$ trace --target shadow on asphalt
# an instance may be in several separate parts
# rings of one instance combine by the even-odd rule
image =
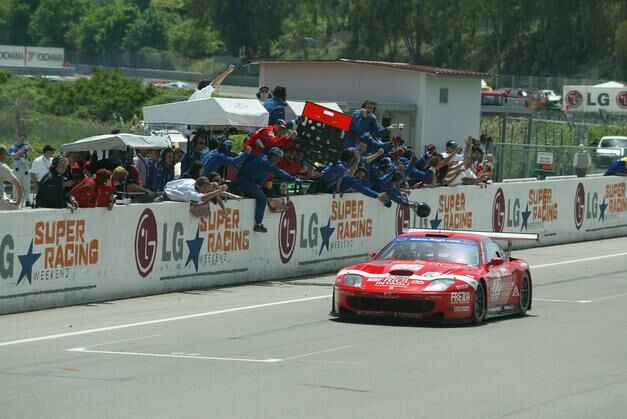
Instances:
[[[336,318],[330,318],[329,321],[340,324],[353,324],[387,326],[425,328],[438,328],[442,329],[455,328],[461,328],[488,327],[504,322],[509,322],[522,321],[541,316],[528,314],[522,317],[512,315],[502,316],[488,319],[479,325],[468,322],[449,322],[431,321],[412,319],[394,319],[367,317],[348,317],[340,319]]]

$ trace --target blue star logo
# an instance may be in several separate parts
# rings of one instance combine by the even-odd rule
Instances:
[[[42,253],[33,253],[33,241],[32,239],[27,253],[23,255],[18,255],[19,260],[22,266],[22,267],[16,286],[17,286],[22,282],[23,278],[27,278],[29,283],[32,284],[32,269],[34,264],[40,257]]]
[[[598,221],[602,221],[601,220],[605,221],[605,212],[608,206],[608,204],[606,204],[605,197],[604,197],[603,201],[600,205],[599,203],[600,216]]]
[[[193,262],[196,272],[198,272],[199,255],[201,250],[204,239],[199,236],[199,227],[195,237],[193,240],[186,240],[187,245],[189,249],[189,253],[185,266],[186,268],[190,262]]]
[[[525,210],[526,211],[521,212],[522,218],[521,232],[524,228],[526,232],[528,228],[528,220],[531,214],[530,210],[529,212],[528,203]]]
[[[442,220],[443,219],[439,218],[439,211],[436,211],[436,215],[434,219],[432,220],[430,220],[431,228],[433,229],[437,229],[439,226]]]
[[[332,235],[335,229],[334,227],[331,227],[331,222],[330,217],[327,224],[327,225],[320,228],[320,233],[322,237],[322,244],[320,250],[319,255],[321,254],[324,247],[326,247],[327,251],[329,251],[329,244],[330,238]]]

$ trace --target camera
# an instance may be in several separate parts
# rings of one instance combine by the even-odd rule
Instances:
[[[398,126],[399,130],[403,130],[404,128],[404,123],[399,123]]]

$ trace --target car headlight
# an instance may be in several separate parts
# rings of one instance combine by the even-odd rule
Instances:
[[[445,278],[441,279],[437,279],[430,282],[424,289],[424,291],[443,291],[449,288],[455,281],[456,280],[448,278]]]
[[[362,277],[358,275],[354,274],[345,274],[343,278],[343,282],[345,286],[356,287],[361,287],[362,285]]]

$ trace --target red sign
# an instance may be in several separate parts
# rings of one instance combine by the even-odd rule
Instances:
[[[290,260],[293,254],[296,245],[297,219],[294,205],[291,201],[287,203],[287,210],[282,213],[281,215],[279,227],[279,247],[280,257],[283,264],[287,264]]]
[[[493,207],[493,232],[501,232],[503,231],[505,215],[506,206],[505,205],[505,199],[503,191],[500,187],[496,193],[494,200]]]
[[[352,117],[349,116],[342,113],[316,104],[311,102],[306,102],[302,116],[303,116],[321,123],[338,128],[345,131],[348,130],[352,121]]]
[[[156,220],[152,211],[147,208],[142,212],[137,226],[135,238],[135,259],[138,272],[144,278],[149,275],[153,268],[157,252],[157,243],[158,237]]]
[[[583,102],[583,95],[578,91],[574,90],[567,92],[566,99],[566,103],[570,106],[575,108],[580,106]]]
[[[575,195],[574,210],[574,216],[576,229],[579,230],[583,223],[584,218],[585,198],[585,192],[583,184],[579,183],[577,187]]]
[[[404,230],[409,229],[410,219],[410,211],[408,206],[399,205],[397,210],[396,219],[396,234],[399,235],[403,234]]]
[[[621,91],[616,97],[616,102],[619,108],[620,107],[622,109],[626,109],[627,107],[627,91]]]

